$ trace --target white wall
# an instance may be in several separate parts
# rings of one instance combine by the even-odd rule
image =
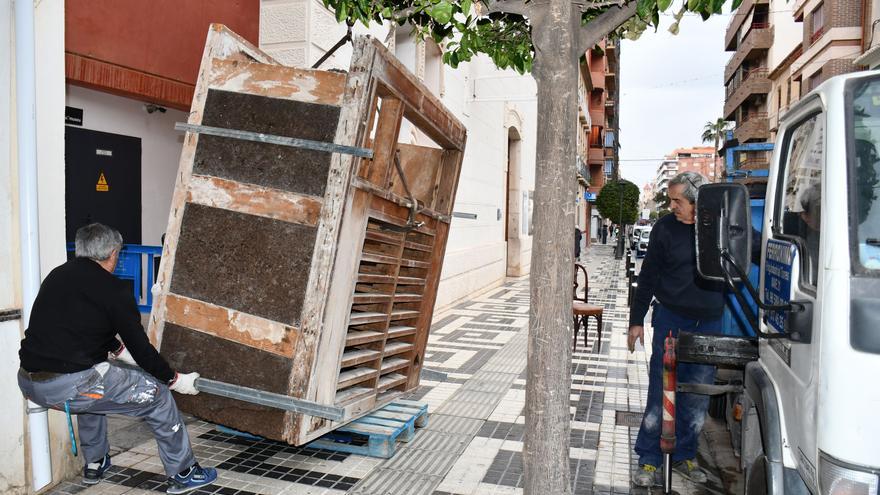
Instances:
[[[168,108],[165,114],[157,111],[151,114],[145,111],[143,102],[67,84],[67,105],[83,109],[83,128],[134,137],[141,139],[142,212],[142,245],[161,245],[161,236],[166,229],[175,180],[181,152],[184,133],[173,129],[175,122],[187,122],[187,113]]]
[[[771,0],[769,7],[769,18],[770,24],[773,28],[773,41],[768,51],[768,68],[770,72],[774,71],[783,61],[803,40],[803,22],[795,22],[791,10],[790,0]]]

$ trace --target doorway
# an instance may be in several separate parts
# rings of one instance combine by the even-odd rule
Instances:
[[[133,137],[97,131],[66,125],[65,136],[65,190],[66,240],[73,243],[77,228],[95,222],[103,223],[119,231],[125,244],[141,244],[142,211],[141,182],[141,139]]]
[[[519,131],[514,127],[508,127],[507,152],[506,197],[505,205],[507,213],[504,228],[504,237],[506,245],[506,276],[515,277],[523,275],[522,263],[521,261],[522,253],[520,236],[521,232],[520,223],[522,206],[520,201],[521,139]]]

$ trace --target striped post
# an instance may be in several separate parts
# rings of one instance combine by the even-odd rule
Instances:
[[[664,342],[663,371],[663,395],[662,426],[660,444],[664,457],[664,494],[672,494],[672,480],[671,457],[675,449],[676,440],[675,433],[675,402],[676,380],[676,361],[675,346],[676,340],[670,331]]]

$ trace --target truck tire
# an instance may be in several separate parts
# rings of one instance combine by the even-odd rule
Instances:
[[[762,452],[751,464],[745,473],[745,495],[765,495],[768,493],[767,480],[767,461]]]

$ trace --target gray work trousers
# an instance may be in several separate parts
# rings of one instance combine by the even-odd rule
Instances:
[[[139,368],[130,368],[104,362],[84,371],[62,375],[42,381],[33,381],[27,372],[20,370],[18,380],[21,391],[28,399],[42,406],[64,411],[66,401],[71,414],[77,414],[80,446],[86,463],[99,462],[109,451],[106,414],[116,414],[143,418],[151,428],[157,442],[159,455],[168,476],[173,476],[193,465],[195,461],[186,427],[168,387]]]

